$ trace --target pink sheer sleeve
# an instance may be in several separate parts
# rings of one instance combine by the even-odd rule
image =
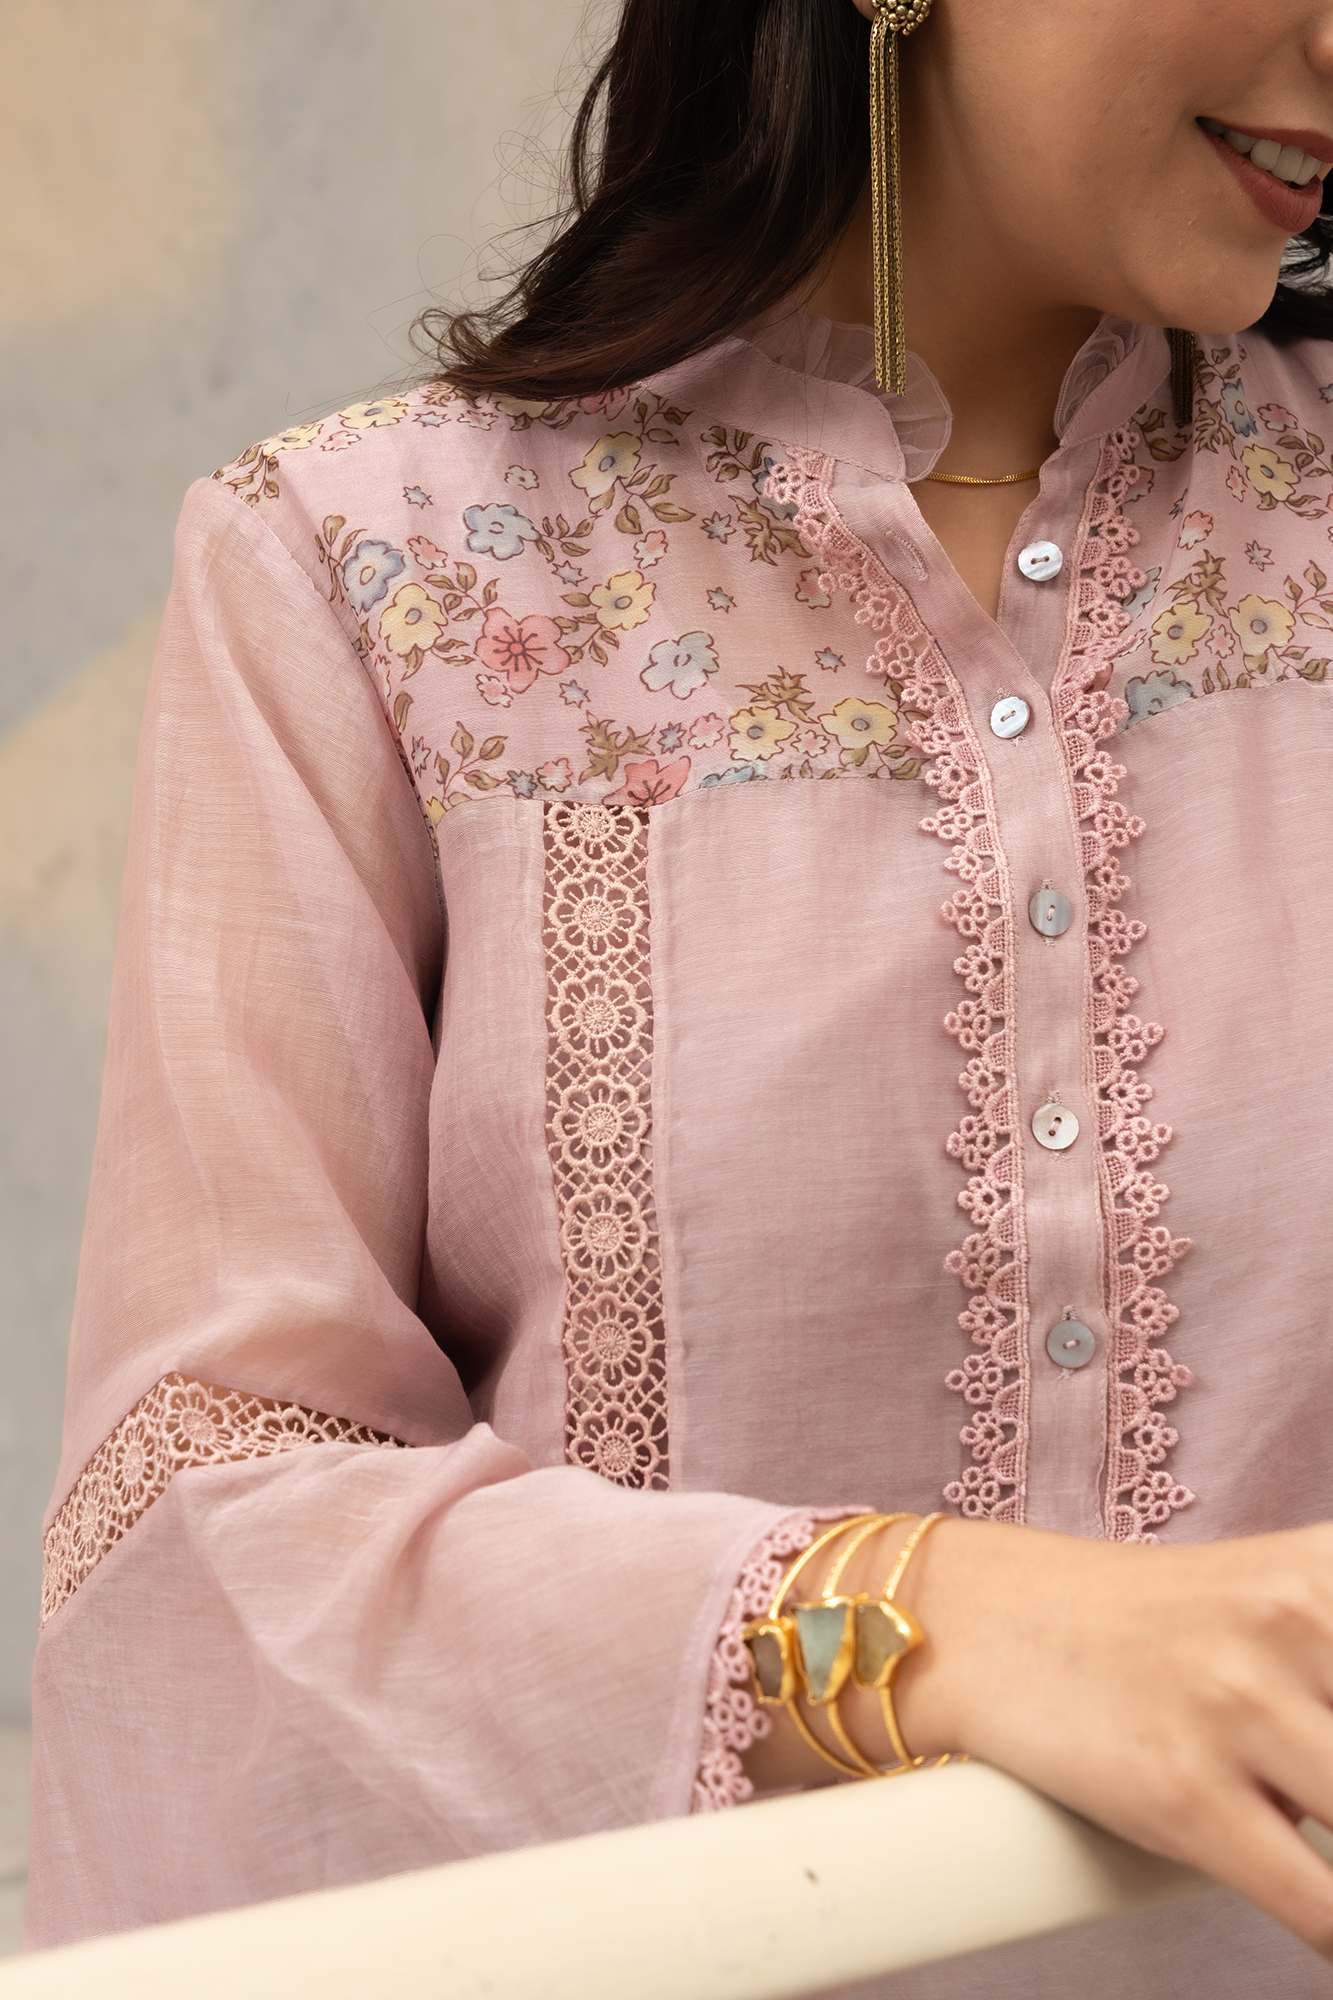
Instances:
[[[64,1458],[50,1513],[51,1584],[35,1679],[35,1775],[29,1939],[39,1946],[689,1809],[711,1648],[744,1557],[784,1510],[727,1494],[629,1492],[572,1465],[541,1466],[475,1418],[453,1362],[418,1313],[443,927],[430,836],[369,677],[325,599],[255,513],[212,484],[190,496],[142,740],[99,1136],[72,1340]]]

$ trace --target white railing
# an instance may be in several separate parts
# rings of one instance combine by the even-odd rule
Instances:
[[[0,2000],[286,2000],[309,1994],[324,2000],[664,2000],[782,2000],[1058,1928],[1209,1891],[1208,1879],[1127,1846],[989,1767],[970,1765],[776,1800],[707,1818],[676,1820],[468,1861],[41,1953],[0,1965]]]

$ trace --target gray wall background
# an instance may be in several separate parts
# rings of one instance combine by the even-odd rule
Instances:
[[[94,1131],[133,758],[151,650],[170,575],[173,522],[185,487],[259,437],[372,392],[412,366],[406,328],[424,304],[478,295],[486,246],[513,217],[531,223],[551,196],[551,164],[607,9],[572,0],[91,0],[6,0],[0,86],[0,810],[0,1724],[25,1721],[40,1572],[39,1526],[58,1456],[66,1339]]]

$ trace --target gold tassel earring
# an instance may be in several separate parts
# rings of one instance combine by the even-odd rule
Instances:
[[[933,0],[874,0],[870,53],[870,95],[876,374],[879,387],[898,397],[906,393],[906,349],[902,268],[902,221],[899,138],[899,42],[927,19]]]
[[[1198,346],[1193,332],[1176,328],[1166,328],[1171,360],[1171,387],[1175,422],[1182,428],[1192,423],[1194,394],[1198,363]]]

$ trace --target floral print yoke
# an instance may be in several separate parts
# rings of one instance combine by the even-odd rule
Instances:
[[[996,619],[980,611],[923,520],[911,489],[947,444],[950,412],[919,362],[902,401],[875,391],[869,332],[793,316],[614,394],[558,404],[419,386],[268,437],[191,492],[144,734],[103,1114],[73,1340],[65,1454],[48,1525],[31,1928],[39,1944],[745,1798],[742,1752],[766,1726],[750,1702],[736,1629],[820,1522],[849,1505],[930,1510],[1127,1541],[1198,1540],[1289,1526],[1333,1513],[1325,1414],[1333,1386],[1322,1162],[1333,1126],[1333,1060],[1317,1036],[1333,967],[1321,896],[1333,821],[1333,365],[1323,347],[1206,336],[1192,424],[1174,422],[1161,332],[1106,320],[1069,370],[1049,459],[1014,538]],[[1258,1955],[1285,1996],[1323,1991],[1296,1949],[1222,1897],[1122,1926],[1114,1952],[1077,1933],[1008,1954],[1016,1992],[1239,1998]],[[893,1982],[899,2000],[952,2000],[978,1976],[970,1962]],[[1059,573],[1031,580],[1016,556],[1039,540],[1060,550]]]

